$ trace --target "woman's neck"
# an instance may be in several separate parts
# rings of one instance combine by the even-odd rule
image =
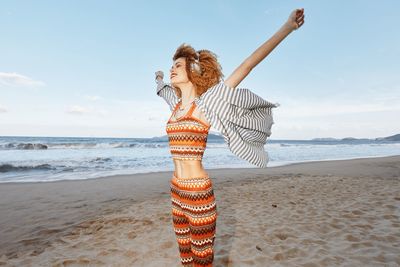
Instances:
[[[180,85],[181,95],[182,95],[181,98],[182,103],[181,107],[185,108],[192,103],[195,99],[197,95],[196,94],[195,86],[191,83],[188,83],[181,86]]]

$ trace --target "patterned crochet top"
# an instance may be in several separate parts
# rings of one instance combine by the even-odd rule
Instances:
[[[172,121],[172,117],[176,112],[179,106],[183,103],[180,100],[177,104],[166,126],[166,130],[168,137],[171,154],[173,159],[186,160],[202,160],[203,154],[205,150],[206,146],[208,133],[211,125],[207,124],[201,120],[192,116],[193,111],[196,106],[195,101],[192,102],[192,105],[187,114]]]

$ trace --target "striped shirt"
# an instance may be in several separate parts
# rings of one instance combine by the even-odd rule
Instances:
[[[245,160],[261,168],[266,168],[269,160],[268,154],[264,149],[267,139],[271,134],[271,128],[274,123],[273,119],[272,108],[279,107],[278,103],[272,103],[265,100],[248,89],[242,88],[237,88],[233,89],[221,82],[210,88],[199,97],[195,98],[196,103],[212,126],[217,129],[221,133],[231,152],[240,158]],[[180,100],[176,94],[174,89],[170,84],[166,84],[162,80],[157,82],[157,94],[167,102],[172,112],[176,105]]]

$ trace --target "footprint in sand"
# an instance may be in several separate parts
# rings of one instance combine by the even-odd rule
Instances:
[[[277,253],[273,258],[273,260],[277,261],[281,261],[285,259],[284,255],[281,253]]]
[[[362,211],[358,210],[353,210],[352,213],[356,215],[363,215],[364,213]]]
[[[153,223],[153,221],[146,219],[142,221],[143,223],[143,225],[152,225]]]
[[[388,220],[395,219],[397,221],[398,220],[398,216],[391,214],[385,214],[383,217],[383,218]]]
[[[290,236],[284,233],[276,233],[275,236],[279,238],[281,240],[285,240]]]
[[[170,248],[175,244],[173,242],[169,241],[162,243],[161,246],[162,249],[166,249]]]
[[[32,238],[30,239],[24,239],[19,241],[19,243],[22,243],[24,245],[28,245],[37,244],[41,241],[40,240],[39,238]]]
[[[137,237],[137,236],[136,232],[132,231],[127,234],[127,235],[129,239],[133,239]]]
[[[171,218],[169,214],[161,214],[163,215],[159,215],[159,220],[165,222],[170,222]]]
[[[347,240],[351,242],[360,242],[360,239],[354,236],[349,234],[350,235],[346,235],[346,240]]]
[[[124,256],[129,257],[127,258],[132,258],[137,257],[138,253],[132,250],[127,250],[129,251],[124,252]]]

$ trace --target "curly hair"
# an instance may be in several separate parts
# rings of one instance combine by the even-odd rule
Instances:
[[[209,50],[201,50],[197,51],[191,46],[185,43],[184,43],[178,47],[173,57],[174,61],[180,57],[184,57],[186,61],[186,71],[189,79],[193,84],[196,88],[196,92],[197,96],[201,96],[205,92],[211,87],[220,82],[223,77],[222,68],[217,59],[217,55]],[[197,59],[201,70],[201,74],[195,71],[192,71],[191,66]],[[181,91],[179,88],[175,88],[176,93],[180,99],[181,97]],[[199,55],[199,58],[196,56]]]

